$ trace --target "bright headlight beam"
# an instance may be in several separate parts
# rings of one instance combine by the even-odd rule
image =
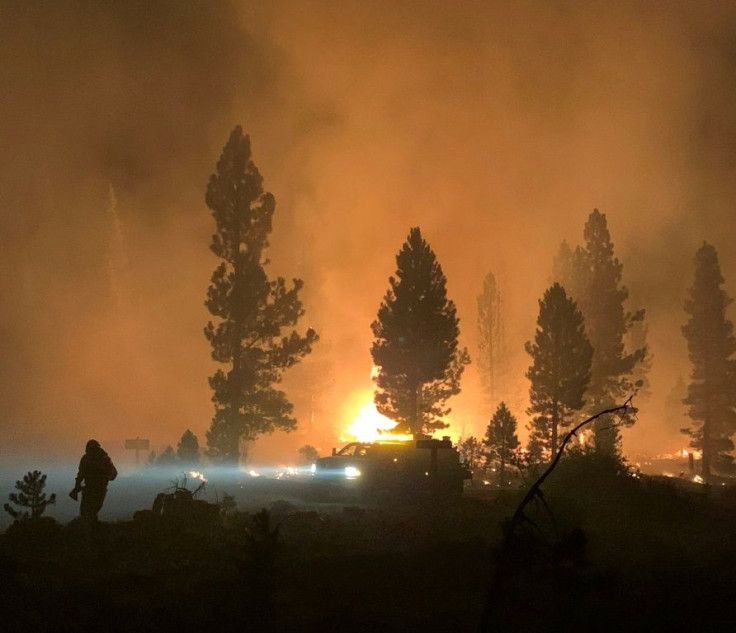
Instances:
[[[361,476],[361,472],[359,469],[353,466],[346,466],[345,469],[345,477],[349,479],[353,479]]]

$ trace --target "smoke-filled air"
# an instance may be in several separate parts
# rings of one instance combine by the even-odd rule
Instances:
[[[0,0],[0,631],[206,632],[546,633],[732,631],[736,560],[736,59],[736,1],[721,0]]]
[[[633,319],[622,339],[630,355],[647,346],[634,365],[649,367],[638,387],[632,370],[630,384],[637,420],[621,430],[620,449],[627,458],[674,453],[688,447],[685,395],[693,371],[683,330],[690,317],[684,305],[695,280],[695,256],[705,241],[716,251],[727,295],[736,297],[736,180],[732,175],[736,140],[736,6],[728,2],[588,2],[300,1],[262,2],[57,3],[9,1],[0,2],[0,223],[0,365],[0,455],[21,467],[75,462],[89,438],[96,438],[123,470],[136,460],[124,440],[145,437],[159,454],[191,430],[204,450],[217,408],[209,378],[220,368],[204,328],[219,320],[204,303],[220,258],[211,247],[218,214],[207,204],[208,186],[234,130],[240,125],[266,193],[276,201],[262,261],[269,279],[301,280],[302,311],[293,328],[304,347],[284,367],[278,387],[292,407],[293,430],[258,433],[248,447],[249,463],[294,463],[299,448],[310,444],[321,454],[350,439],[361,418],[376,421],[374,400],[381,376],[379,311],[397,274],[397,257],[417,230],[446,279],[446,298],[454,305],[460,380],[438,416],[435,437],[481,437],[501,400],[517,419],[521,446],[533,439],[529,376],[541,301],[558,280],[587,319],[593,307],[555,275],[562,243],[585,250],[587,223],[602,216],[621,269],[620,287],[629,290],[622,307]],[[490,386],[478,306],[490,273],[496,298],[496,374]],[[383,412],[401,408],[391,391],[378,406]],[[591,394],[582,408],[569,403],[569,422],[591,405]],[[411,410],[404,430],[413,433]]]

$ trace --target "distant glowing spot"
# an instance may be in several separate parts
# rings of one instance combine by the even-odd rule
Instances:
[[[693,482],[700,484],[702,484],[704,483],[704,479],[699,475],[695,475],[693,478]]]
[[[207,480],[204,476],[202,472],[196,471],[189,471],[189,476],[194,479],[198,479],[202,481],[202,482],[206,482]]]
[[[252,469],[248,471],[248,474],[252,477],[260,477],[260,474],[254,470]]]

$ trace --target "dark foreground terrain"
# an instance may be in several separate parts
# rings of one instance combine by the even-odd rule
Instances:
[[[504,521],[512,514],[524,491],[509,491],[493,499],[466,498],[447,504],[426,499],[367,505],[344,503],[316,510],[286,502],[275,502],[263,512],[231,510],[225,514],[159,517],[143,511],[134,520],[86,526],[75,520],[62,525],[51,519],[17,523],[0,535],[0,631],[241,631],[447,632],[476,630],[500,558],[507,561],[502,580],[491,597],[493,631],[733,631],[732,600],[736,586],[736,495],[730,487],[681,489],[674,483],[629,477],[612,464],[574,457],[562,463],[545,485],[545,502],[534,503],[516,536],[499,559]]]

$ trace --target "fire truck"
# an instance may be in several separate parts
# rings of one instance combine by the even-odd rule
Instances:
[[[352,489],[364,496],[388,495],[434,495],[444,498],[458,497],[462,495],[465,480],[473,475],[461,460],[457,449],[453,447],[449,437],[439,439],[425,438],[406,441],[380,441],[372,443],[354,442],[348,444],[339,450],[333,449],[331,456],[318,459],[312,467],[312,473],[316,482],[348,489]]]

